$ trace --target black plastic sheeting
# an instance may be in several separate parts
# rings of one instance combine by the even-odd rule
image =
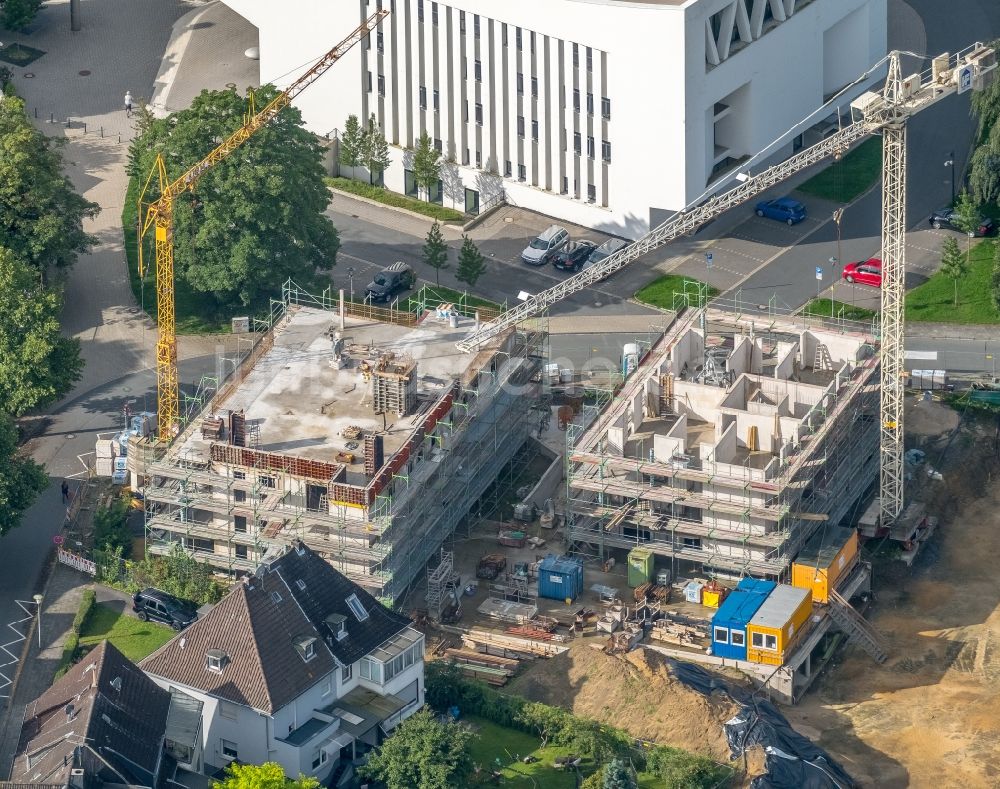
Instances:
[[[764,750],[767,772],[751,781],[751,789],[854,789],[858,786],[848,773],[822,749],[794,730],[776,707],[768,701],[759,699],[698,666],[667,658],[667,662],[674,677],[689,687],[706,696],[719,692],[741,706],[740,710],[732,719],[723,725],[733,760],[741,757],[747,749],[757,746]]]

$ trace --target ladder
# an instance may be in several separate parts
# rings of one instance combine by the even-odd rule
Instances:
[[[674,379],[673,375],[660,375],[660,391],[659,414],[662,417],[673,412],[673,400],[674,396],[673,387]]]
[[[825,344],[821,343],[817,345],[814,357],[813,368],[814,371],[827,370],[832,370],[834,365],[828,348]]]
[[[887,649],[881,637],[864,617],[842,596],[834,590],[830,590],[829,597],[829,613],[836,624],[847,636],[849,641],[856,644],[866,651],[878,664],[884,663],[888,656]]]

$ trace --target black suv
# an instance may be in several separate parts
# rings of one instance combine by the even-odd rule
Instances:
[[[560,250],[552,254],[551,260],[554,267],[560,269],[568,271],[579,271],[596,247],[595,243],[586,240],[582,240],[566,245]]]
[[[929,218],[929,223],[936,229],[946,228],[960,230],[956,223],[955,210],[952,208],[944,208],[933,213]],[[981,217],[970,236],[986,237],[993,234],[995,230],[993,220],[988,217]]]
[[[198,618],[197,606],[192,602],[178,598],[165,592],[152,588],[147,588],[133,595],[133,610],[141,621],[155,621],[164,623],[179,631],[191,624]]]
[[[413,269],[404,263],[398,262],[375,275],[372,282],[368,284],[366,291],[367,297],[372,301],[389,301],[395,294],[412,287],[416,279]]]

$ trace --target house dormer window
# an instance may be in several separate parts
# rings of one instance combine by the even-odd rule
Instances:
[[[228,656],[223,650],[215,649],[211,649],[206,652],[206,669],[215,673],[221,673],[229,660]]]
[[[325,620],[327,626],[330,632],[338,642],[347,636],[346,624],[346,616],[334,613],[327,616]]]
[[[363,622],[369,618],[369,615],[360,601],[356,594],[351,594],[345,601],[348,606],[359,622]]]
[[[296,650],[305,662],[311,661],[316,655],[316,638],[311,636],[301,636],[294,639],[294,645]]]

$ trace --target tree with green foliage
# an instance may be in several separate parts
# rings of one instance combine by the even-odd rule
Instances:
[[[140,561],[124,563],[126,580],[123,584],[124,590],[133,593],[147,587],[154,587],[179,597],[191,600],[199,604],[214,603],[222,598],[223,588],[214,580],[211,567],[199,561],[185,552],[179,544],[173,546],[170,553],[164,557],[150,554]]]
[[[2,12],[0,19],[4,27],[14,31],[21,31],[33,21],[41,6],[43,0],[5,0],[0,5]]]
[[[0,412],[0,466],[3,470],[0,474],[0,537],[20,524],[23,513],[31,506],[38,494],[48,486],[48,479],[42,467],[29,458],[19,456],[17,446],[17,430],[13,420]]]
[[[967,191],[963,190],[956,200],[952,222],[958,229],[966,235],[966,266],[970,263],[972,240],[981,222],[981,212],[980,207]]]
[[[620,758],[614,758],[604,766],[602,779],[602,789],[638,789],[638,783],[635,770],[630,763]]]
[[[318,271],[333,267],[340,239],[325,212],[330,198],[324,180],[323,149],[314,136],[303,128],[301,112],[289,105],[232,154],[202,174],[193,187],[174,202],[174,255],[176,275],[194,290],[211,295],[220,308],[238,308],[261,303],[268,295],[275,294],[289,277],[308,287]],[[133,141],[128,174],[142,184],[153,169],[157,153],[163,155],[170,179],[179,177],[240,126],[249,107],[248,99],[234,90],[202,91],[187,109],[155,121],[147,132]],[[278,90],[268,84],[255,92],[256,107],[275,99]],[[147,199],[158,198],[155,188]]]
[[[386,140],[381,128],[375,118],[375,112],[368,120],[368,126],[361,140],[361,160],[368,171],[368,183],[374,184],[376,180],[380,181],[382,175],[392,162],[389,153],[389,144]],[[378,180],[374,177],[378,175]]]
[[[943,275],[953,280],[954,288],[954,304],[958,305],[958,282],[968,271],[967,259],[963,256],[956,240],[949,236],[943,241],[941,253],[941,266],[940,270]]]
[[[474,735],[466,728],[456,724],[439,722],[426,708],[407,718],[370,758],[367,765],[361,769],[363,776],[383,782],[388,789],[449,789],[468,785],[466,781],[472,771],[473,767],[468,745]]]
[[[273,762],[266,762],[260,765],[244,764],[233,762],[227,767],[225,776],[222,780],[211,782],[212,789],[318,789],[319,781],[314,778],[300,774],[297,780],[286,779],[282,766]]]
[[[423,189],[428,197],[431,188],[436,185],[440,178],[441,160],[441,155],[434,146],[430,137],[425,130],[419,138],[413,152],[412,170],[414,182],[418,187]]]
[[[0,409],[14,417],[51,404],[67,393],[80,375],[83,365],[79,352],[79,341],[61,336],[59,319],[63,301],[59,293],[43,284],[41,273],[11,251],[0,246]]]
[[[128,501],[123,498],[117,498],[106,507],[98,507],[94,512],[93,518],[94,536],[94,545],[96,549],[107,552],[119,550],[123,555],[130,552],[132,539],[127,524],[129,510]]]
[[[435,221],[428,233],[423,249],[423,259],[426,264],[435,270],[436,284],[440,286],[440,271],[449,267],[448,256],[448,247],[442,235],[439,223]]]
[[[486,260],[472,240],[467,235],[463,235],[463,243],[458,256],[457,270],[455,276],[460,281],[466,283],[473,288],[486,269]]]
[[[339,139],[339,161],[342,166],[352,168],[350,177],[354,177],[354,169],[362,163],[363,134],[357,115],[351,114],[346,121],[344,130]]]
[[[16,96],[8,96],[0,102],[0,246],[9,249],[19,258],[44,273],[51,266],[67,266],[74,262],[78,254],[90,248],[96,240],[83,231],[83,219],[95,217],[100,207],[78,195],[64,173],[62,157],[56,148],[59,143],[36,130],[26,115],[24,101]]]

